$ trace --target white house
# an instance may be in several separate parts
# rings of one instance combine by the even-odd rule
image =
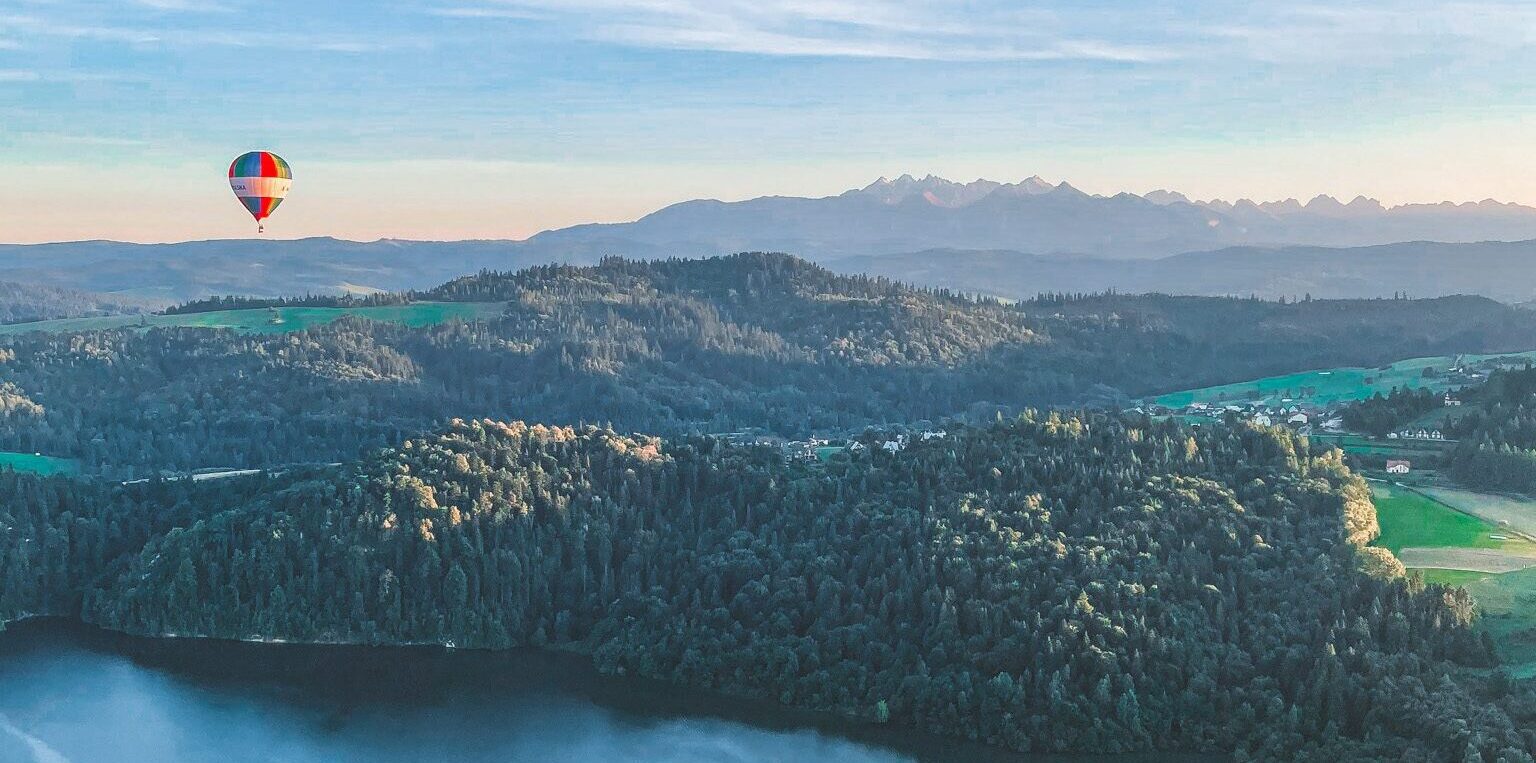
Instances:
[[[1397,475],[1404,475],[1411,473],[1411,462],[1404,460],[1388,460],[1386,466],[1387,473]]]

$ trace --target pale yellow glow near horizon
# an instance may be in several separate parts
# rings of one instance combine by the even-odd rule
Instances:
[[[948,155],[788,163],[567,165],[474,161],[329,162],[315,157],[288,155],[297,175],[293,192],[268,225],[271,238],[323,236],[351,239],[521,239],[540,231],[582,223],[629,221],[668,204],[694,198],[742,199],[765,195],[826,196],[866,184],[879,175],[934,173],[960,182],[981,177],[1009,182],[1035,174],[1094,193],[1144,192],[1163,187],[1197,198],[1303,199],[1324,193],[1346,200],[1362,194],[1388,203],[1496,200],[1536,205],[1535,119],[1509,119],[1460,124],[1420,126],[1390,135],[1315,135],[1266,139],[1251,145],[1181,143],[1165,146],[1039,148],[1023,145],[1010,154],[965,154],[962,148]],[[0,191],[0,243],[19,243],[95,239],[152,242],[248,237],[256,228],[229,191],[223,171],[227,157],[191,157],[180,163],[116,168],[107,184],[97,168],[70,164],[28,164],[22,156],[0,157],[8,181]]]

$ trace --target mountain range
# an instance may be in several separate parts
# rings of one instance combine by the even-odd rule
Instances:
[[[1087,194],[1065,182],[1053,184],[1037,177],[1009,184],[986,180],[958,183],[932,176],[918,179],[905,175],[825,198],[764,197],[738,202],[695,200],[669,206],[630,223],[579,226],[537,234],[522,245],[556,261],[596,252],[631,256],[699,256],[746,250],[786,251],[820,261],[849,256],[874,256],[938,248],[1016,251],[1049,256],[1090,256],[1111,259],[1144,259],[1240,245],[1269,246],[1300,245],[1350,247],[1423,240],[1454,243],[1536,239],[1536,208],[1492,201],[1388,206],[1362,196],[1346,203],[1325,195],[1302,201],[1195,201],[1172,191],[1107,196]]]
[[[483,268],[507,270],[550,262],[588,264],[613,255],[638,258],[698,257],[744,251],[787,251],[844,272],[865,272],[917,283],[1019,298],[1047,291],[1121,291],[1221,295],[1364,297],[1472,293],[1518,302],[1536,298],[1536,208],[1491,201],[1390,206],[1362,197],[1345,203],[1323,195],[1306,202],[1196,201],[1174,191],[1099,196],[1034,176],[1014,184],[982,180],[965,183],[905,175],[825,198],[765,197],[737,202],[695,200],[674,204],[632,222],[582,225],[540,233],[524,241],[423,242],[388,240],[363,243],[321,238],[288,241],[255,239],[141,245],[101,241],[0,247],[0,279],[111,295],[113,301],[153,307],[220,294],[272,297],[309,293],[362,293],[423,288]]]

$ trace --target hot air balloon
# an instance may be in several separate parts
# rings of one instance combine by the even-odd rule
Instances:
[[[264,220],[274,212],[291,189],[292,173],[289,164],[276,154],[265,151],[253,151],[242,155],[233,161],[229,170],[229,180],[234,193],[258,223],[258,233],[264,232]]]

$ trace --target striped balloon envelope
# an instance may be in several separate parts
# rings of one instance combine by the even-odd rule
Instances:
[[[258,232],[264,231],[264,220],[274,212],[289,192],[292,181],[291,168],[285,160],[273,153],[265,151],[254,151],[242,155],[233,161],[229,170],[229,182],[235,194],[258,223]]]

